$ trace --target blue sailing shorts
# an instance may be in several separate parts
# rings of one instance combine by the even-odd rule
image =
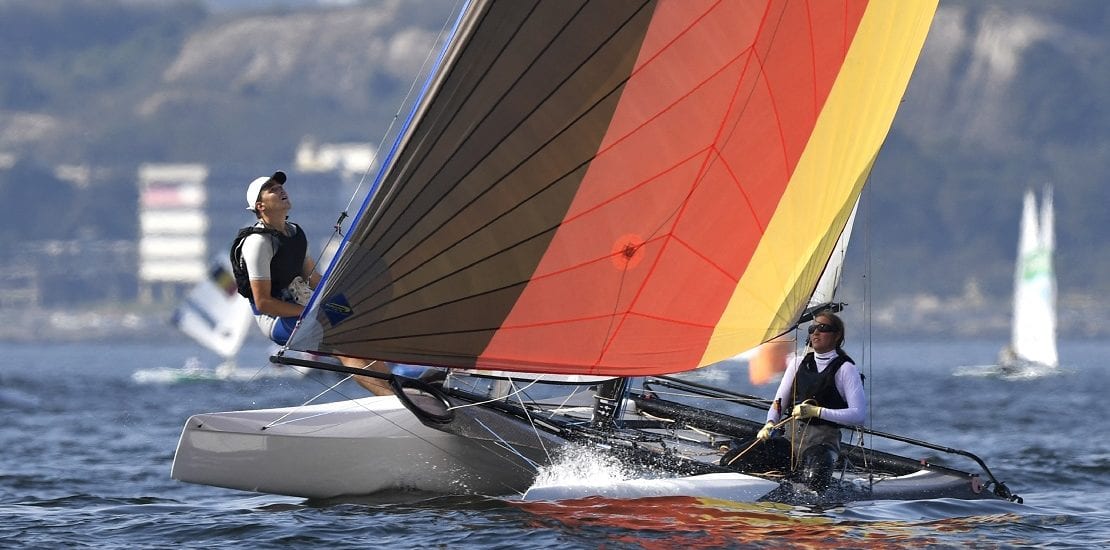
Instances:
[[[279,345],[286,345],[298,320],[298,317],[281,317],[275,319],[270,328],[268,336],[274,342]]]
[[[255,317],[257,325],[266,336],[275,343],[282,346],[287,344],[294,329],[297,325],[298,317],[275,317],[264,314],[256,313]],[[317,344],[322,337],[322,330],[318,322],[314,319],[308,318],[302,322],[298,339],[298,343],[310,346]]]

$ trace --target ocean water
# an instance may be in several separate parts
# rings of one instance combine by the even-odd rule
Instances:
[[[1042,378],[1009,381],[963,374],[967,367],[992,362],[999,344],[980,342],[893,342],[849,352],[863,363],[872,403],[872,427],[975,453],[986,461],[994,474],[1024,499],[1024,503],[941,501],[859,503],[827,511],[767,504],[745,504],[688,499],[586,500],[570,503],[531,503],[481,496],[400,495],[323,503],[180,483],[168,477],[176,441],[187,417],[193,413],[298,404],[338,380],[328,373],[303,378],[259,378],[240,380],[136,381],[133,373],[196,363],[216,364],[215,357],[188,343],[106,343],[61,344],[0,344],[0,519],[0,545],[15,548],[367,548],[551,548],[894,547],[1077,548],[1110,547],[1110,404],[1110,378],[1106,361],[1110,344],[1061,342],[1062,373]],[[745,372],[732,366],[705,371],[709,382],[769,397],[774,386],[750,387]],[[265,361],[266,347],[245,348],[240,361],[248,370]],[[363,395],[349,381],[328,399]]]

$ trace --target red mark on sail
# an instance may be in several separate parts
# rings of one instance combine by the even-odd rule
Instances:
[[[632,269],[642,261],[644,255],[642,249],[645,240],[637,234],[625,234],[618,238],[613,245],[610,257],[613,264],[616,268],[622,271]]]

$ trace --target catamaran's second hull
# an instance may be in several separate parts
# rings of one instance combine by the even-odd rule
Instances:
[[[170,477],[180,481],[264,493],[318,499],[401,490],[425,491],[443,494],[472,494],[505,495],[524,492],[534,480],[535,468],[521,456],[487,440],[464,438],[425,426],[392,395],[300,407],[200,414],[188,418],[179,441]]]

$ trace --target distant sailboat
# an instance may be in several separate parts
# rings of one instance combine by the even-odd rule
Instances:
[[[1054,233],[1054,218],[1052,192],[1051,187],[1046,187],[1038,215],[1036,199],[1032,190],[1025,192],[1014,284],[1012,334],[1010,344],[999,353],[999,368],[1004,373],[1039,371],[1058,368],[1058,358],[1056,340],[1056,285],[1053,267]]]
[[[183,301],[174,311],[172,322],[177,328],[220,356],[224,365],[234,366],[235,358],[254,324],[253,315],[249,302],[237,293],[234,278],[226,266],[217,263],[209,270],[209,277],[197,283],[189,292]]]
[[[225,380],[236,379],[247,380],[259,377],[288,376],[303,377],[302,371],[295,368],[274,365],[263,368],[241,368],[236,365],[236,357],[255,324],[253,312],[248,301],[237,293],[236,284],[228,266],[220,262],[214,262],[205,278],[192,287],[171,315],[171,323],[194,340],[220,356],[222,362],[214,368],[204,366],[198,357],[190,357],[182,367],[160,367],[141,369],[132,374],[132,379],[138,383],[171,383],[206,380]]]

